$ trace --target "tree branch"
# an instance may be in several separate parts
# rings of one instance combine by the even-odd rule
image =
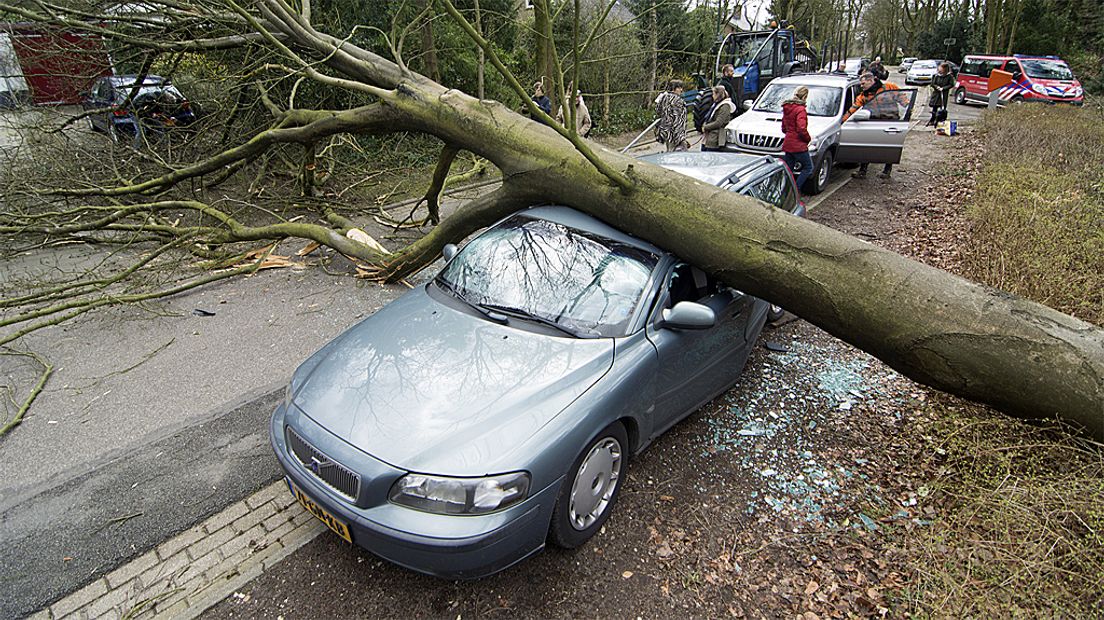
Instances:
[[[634,189],[632,181],[626,176],[610,167],[605,161],[598,157],[587,143],[573,131],[569,131],[546,114],[532,101],[527,92],[512,73],[503,63],[488,40],[481,36],[454,6],[450,0],[438,0],[453,19],[468,35],[473,41],[483,49],[492,63],[514,91],[521,98],[532,117],[537,118],[551,127],[574,146],[578,152],[607,178],[625,193],[631,193]],[[570,101],[574,102],[573,92]]]

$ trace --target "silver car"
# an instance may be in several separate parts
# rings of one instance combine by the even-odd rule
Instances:
[[[271,417],[270,439],[294,497],[339,536],[397,564],[425,573],[451,578],[475,578],[495,573],[541,550],[548,541],[567,549],[581,545],[601,528],[616,501],[630,459],[663,432],[734,383],[766,320],[768,303],[725,286],[670,253],[566,207],[541,206],[511,215],[471,240],[462,250],[446,246],[446,266],[432,281],[413,290],[330,342],[295,370],[284,400]]]
[[[905,82],[909,85],[923,85],[930,84],[938,69],[941,60],[928,60],[917,60],[911,65],[906,74]]]
[[[806,86],[810,90],[806,107],[808,130],[812,138],[809,149],[815,170],[801,189],[807,195],[817,194],[827,186],[835,163],[896,163],[900,161],[917,92],[912,89],[885,91],[866,104],[845,122],[842,118],[860,94],[859,79],[837,74],[797,74],[773,80],[754,102],[744,101],[746,112],[732,120],[727,127],[727,150],[782,157],[783,134],[781,127],[783,103],[791,98],[797,87]]]

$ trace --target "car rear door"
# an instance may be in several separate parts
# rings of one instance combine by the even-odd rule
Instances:
[[[917,96],[917,89],[899,89],[882,91],[842,124],[839,145],[836,158],[838,162],[867,163],[900,163],[905,139],[908,131],[911,114]]]

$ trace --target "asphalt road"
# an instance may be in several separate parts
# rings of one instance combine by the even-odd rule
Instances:
[[[23,346],[48,358],[58,369],[23,424],[0,440],[0,467],[6,473],[0,484],[0,618],[16,617],[32,612],[273,480],[278,469],[267,445],[266,420],[293,369],[322,344],[408,289],[404,286],[381,286],[312,270],[281,269],[209,287],[152,306],[114,310],[34,334]],[[1,281],[5,284],[46,271],[75,270],[90,258],[44,251],[6,265]],[[14,357],[0,357],[0,371],[18,386],[33,375]],[[216,313],[212,316],[196,316],[194,309]]]

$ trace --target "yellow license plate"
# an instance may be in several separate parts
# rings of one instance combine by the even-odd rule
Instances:
[[[342,538],[348,542],[352,543],[351,534],[349,529],[346,523],[335,517],[316,503],[308,496],[288,480],[288,485],[293,495],[301,506],[321,521]]]

